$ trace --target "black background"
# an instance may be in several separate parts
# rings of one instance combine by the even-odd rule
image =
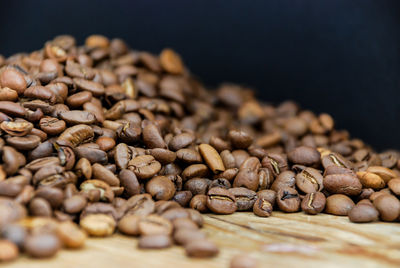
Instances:
[[[339,128],[348,128],[354,137],[359,137],[379,149],[392,148],[400,149],[399,125],[400,113],[400,1],[343,0],[327,1],[293,0],[267,1],[217,1],[193,0],[171,1],[164,0],[144,1],[113,0],[109,1],[75,1],[31,1],[27,0],[11,1],[0,0],[0,53],[8,56],[15,52],[38,50],[45,41],[59,34],[73,34],[81,44],[85,37],[94,33],[123,38],[134,48],[158,53],[164,46],[172,47],[179,52],[190,69],[209,86],[214,86],[224,81],[231,81],[255,87],[262,99],[276,103],[288,99],[296,100],[302,107],[318,112],[327,112],[333,115]]]

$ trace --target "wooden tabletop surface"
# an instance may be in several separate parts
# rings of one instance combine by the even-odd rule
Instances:
[[[90,238],[83,250],[62,250],[53,259],[38,260],[22,257],[16,261],[3,266],[9,267],[40,268],[55,267],[59,268],[70,267],[110,267],[188,267],[192,268],[201,267],[229,267],[230,258],[239,253],[249,253],[257,259],[260,267],[294,267],[298,268],[307,267],[357,267],[361,268],[376,267],[400,267],[400,223],[382,223],[356,224],[350,223],[346,217],[340,217],[323,214],[315,216],[308,216],[303,213],[287,214],[274,212],[272,217],[266,218],[257,217],[250,213],[237,213],[225,216],[217,215],[205,215],[205,226],[203,230],[207,233],[209,237],[219,245],[221,251],[218,257],[210,259],[191,259],[186,257],[183,248],[177,246],[163,250],[137,250],[137,239],[116,234],[109,238]]]

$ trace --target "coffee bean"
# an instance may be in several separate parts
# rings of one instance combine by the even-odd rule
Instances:
[[[258,216],[263,217],[267,217],[271,216],[273,208],[273,207],[270,202],[269,203],[266,199],[258,197],[254,203],[253,208],[253,213]]]
[[[97,163],[96,163],[92,165],[93,176],[92,174],[93,179],[101,180],[106,182],[108,185],[113,186],[119,186],[120,184],[120,182],[116,175],[105,167]]]
[[[198,228],[199,228],[195,222],[188,218],[177,218],[172,222],[175,232],[177,231],[175,230],[185,229],[198,230]]]
[[[191,242],[192,241],[200,240],[204,240],[206,237],[205,233],[201,232],[200,230],[184,228],[185,229],[177,229],[174,234],[174,240],[177,244],[181,245],[185,245]]]
[[[111,235],[114,231],[116,224],[114,218],[108,215],[102,214],[91,214],[86,216],[80,220],[80,226],[91,236],[107,236]]]
[[[170,235],[172,232],[173,228],[172,223],[168,220],[164,218],[157,215],[149,215],[139,220],[138,226],[139,230],[139,231],[141,235],[159,235],[161,234],[166,235]]]
[[[199,151],[201,155],[207,164],[208,167],[215,173],[219,173],[225,171],[225,168],[221,158],[217,151],[214,148],[207,144],[201,144],[199,147]]]
[[[323,183],[326,190],[332,193],[351,195],[356,195],[360,194],[362,187],[362,185],[357,177],[353,175],[349,174],[333,174],[325,177]]]
[[[307,167],[308,168],[306,168],[296,175],[296,185],[302,192],[307,193],[305,194],[314,192],[321,191],[323,187],[323,177],[319,171],[315,169]]]
[[[143,140],[147,147],[150,148],[164,148],[167,146],[166,145],[157,126],[151,123],[152,124],[149,124],[143,128]]]
[[[183,207],[186,207],[189,203],[191,200],[193,195],[192,194],[190,191],[177,191],[174,196],[172,200],[178,203]]]
[[[243,131],[231,130],[228,135],[231,142],[233,146],[239,149],[245,149],[249,147],[253,141],[253,138],[247,133]]]
[[[210,189],[207,194],[207,206],[209,209],[215,213],[220,214],[230,214],[234,213],[237,209],[236,201],[234,195],[227,190],[223,188],[217,187]]]
[[[268,189],[269,190],[262,190],[257,192],[257,198],[261,198],[266,200],[267,201],[273,206],[274,206],[276,199],[276,192]]]
[[[22,94],[25,90],[27,87],[27,83],[22,72],[19,69],[12,66],[6,66],[8,67],[3,67],[1,72],[0,75],[0,86],[3,87],[7,87],[12,89],[18,92],[18,94]]]
[[[18,136],[20,137],[25,136],[30,133],[33,128],[33,124],[24,120],[17,120],[13,122],[11,121],[5,121],[0,124],[0,127],[3,131],[12,136]]]
[[[298,193],[295,189],[288,187],[284,187],[277,191],[276,202],[281,210],[285,212],[296,212],[299,210],[300,206],[300,198]]]
[[[63,205],[65,212],[69,213],[70,214],[78,213],[83,210],[87,203],[86,199],[82,196],[78,195],[74,195],[74,196],[68,198],[63,201]]]
[[[392,179],[398,176],[395,172],[390,169],[380,166],[369,166],[367,170],[365,171],[373,173],[379,176],[383,179],[385,183],[387,183]]]
[[[149,194],[142,194],[138,195],[135,195],[128,199],[126,203],[120,208],[119,209],[120,213],[125,214],[125,213],[137,215],[141,216],[145,216],[150,214],[154,212],[155,208],[155,206],[154,202]]]
[[[139,225],[140,219],[141,221],[141,216],[135,215],[129,214],[131,215],[126,215],[120,219],[120,220],[118,223],[118,230],[122,233],[127,235],[131,235],[135,236],[140,234]]]
[[[399,196],[400,194],[400,178],[393,178],[395,179],[391,179],[388,183],[388,186],[391,191],[396,195]]]
[[[126,193],[129,197],[140,193],[140,186],[136,176],[134,172],[130,170],[126,169],[122,169],[119,174],[119,178],[122,188],[123,186]]]
[[[81,124],[80,125],[76,125],[72,127],[68,128],[64,131],[62,133],[58,138],[57,140],[57,144],[66,146],[75,147],[81,144],[92,140],[94,136],[94,134],[93,129],[89,126]]]
[[[385,183],[383,179],[378,175],[370,172],[360,171],[358,173],[357,171],[357,176],[363,186],[363,187],[370,188],[378,190],[384,187],[385,185]]]
[[[336,194],[329,196],[326,200],[326,204],[325,211],[326,213],[340,216],[344,216],[348,215],[348,214],[354,206],[355,205],[353,201],[347,196],[342,194]]]
[[[22,226],[18,224],[8,224],[2,227],[1,236],[5,239],[15,244],[17,247],[22,248],[25,240],[27,236],[27,230]]]
[[[280,189],[286,187],[294,187],[296,182],[295,173],[291,171],[282,171],[284,172],[280,173],[271,186],[271,190],[275,191],[276,192]]]
[[[169,235],[161,234],[155,234],[153,235],[147,235],[143,236],[139,239],[138,246],[141,249],[159,249],[166,248],[172,246],[172,240],[170,236]]]
[[[56,236],[52,234],[48,234],[44,233],[45,234],[37,234],[28,236],[24,244],[24,248],[26,253],[30,256],[37,258],[47,258],[53,256],[57,253],[61,246],[60,240]]]
[[[372,222],[378,220],[379,216],[379,213],[375,207],[371,204],[372,205],[362,204],[357,204],[357,205],[353,207],[350,211],[348,215],[351,222],[360,223]]]
[[[239,211],[244,211],[248,210],[252,208],[256,200],[256,192],[253,191],[246,188],[240,187],[236,187],[238,188],[233,188],[229,189],[229,193],[230,192],[234,195],[236,202],[238,212]]]
[[[258,188],[259,178],[257,172],[253,170],[249,169],[242,169],[241,171],[240,169],[232,185],[234,187],[244,187],[249,189],[255,192]]]
[[[325,207],[326,203],[326,198],[324,194],[320,192],[311,192],[313,193],[308,193],[304,198],[301,203],[301,208],[304,212],[308,214],[315,215],[323,211]]]
[[[208,240],[204,239],[197,239],[199,240],[194,240],[190,242],[185,245],[186,254],[190,257],[201,258],[207,258],[215,256],[219,253],[219,251],[216,245],[212,242]]]
[[[87,237],[86,233],[81,230],[78,225],[70,221],[66,221],[59,223],[56,232],[63,245],[68,248],[79,248],[83,247]]]
[[[149,155],[141,155],[143,156],[138,156],[129,161],[128,166],[128,168],[132,170],[136,175],[139,179],[146,179],[150,178],[159,172],[161,168],[161,164],[157,161],[155,160],[153,156]]]
[[[392,221],[396,220],[399,216],[400,212],[400,202],[395,196],[387,194],[384,194],[380,196],[373,200],[373,204],[378,211],[380,216],[381,220],[386,221]]]
[[[156,176],[151,179],[146,185],[146,191],[152,195],[154,199],[159,200],[169,200],[174,196],[175,192],[175,187],[171,180],[167,177],[163,176]]]
[[[320,153],[314,148],[303,146],[301,146],[296,148],[288,153],[288,159],[292,162],[296,164],[299,164],[309,166],[315,165],[319,163],[320,161]]]
[[[50,217],[52,215],[52,211],[51,207],[49,203],[46,199],[38,197],[37,197],[33,199],[32,199],[29,204],[29,211],[31,215],[36,216]]]
[[[198,195],[194,195],[190,202],[190,206],[191,208],[203,213],[207,212],[208,211],[207,202],[207,195],[203,194],[196,194]]]

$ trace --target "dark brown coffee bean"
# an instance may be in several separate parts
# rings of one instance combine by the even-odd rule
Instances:
[[[286,187],[294,187],[296,182],[295,173],[292,171],[283,171],[282,173],[278,175],[278,176],[272,184],[270,189],[276,192],[280,189]]]
[[[281,211],[288,212],[296,212],[299,210],[300,206],[300,198],[298,193],[294,188],[288,187],[284,187],[280,189],[277,191],[276,201]]]
[[[212,242],[205,239],[197,239],[199,240],[194,240],[190,242],[185,245],[186,254],[190,257],[201,258],[207,258],[215,256],[219,253],[219,251],[216,245]]]
[[[170,150],[176,151],[183,148],[187,147],[194,142],[196,137],[193,134],[189,133],[182,133],[177,135],[169,142],[168,146]]]
[[[396,220],[399,216],[400,212],[400,202],[395,196],[388,194],[384,194],[380,196],[373,200],[373,204],[378,211],[379,211],[380,219],[384,221],[392,221]]]
[[[91,179],[92,175],[92,167],[89,161],[85,158],[80,158],[76,164],[75,167],[75,171],[78,176],[79,177],[83,177],[86,179]]]
[[[149,124],[143,128],[143,140],[144,142],[148,148],[166,148],[166,144],[163,139],[159,130],[156,125],[152,124]]]
[[[253,191],[246,188],[240,187],[235,187],[237,188],[233,188],[229,189],[229,193],[230,192],[234,195],[236,202],[238,212],[239,211],[245,211],[250,209],[253,208],[254,202],[255,202],[257,197],[256,192]]]
[[[80,78],[74,78],[73,80],[77,87],[83,90],[85,90],[90,92],[94,95],[92,96],[98,97],[104,94],[105,91],[104,86],[99,83],[92,81]]]
[[[261,217],[267,217],[271,216],[273,208],[273,207],[270,202],[269,203],[266,199],[258,197],[254,203],[253,206],[253,213],[258,216]]]
[[[156,160],[165,165],[166,164],[174,162],[177,156],[177,153],[174,152],[166,149],[160,148],[154,148],[156,149],[151,149],[147,150],[148,154],[152,155]]]
[[[57,253],[61,246],[61,244],[59,240],[56,235],[50,234],[45,234],[47,233],[43,234],[39,234],[28,236],[24,244],[24,248],[27,254],[32,257],[39,258],[47,258],[53,256]]]
[[[303,199],[301,203],[301,208],[304,212],[308,214],[315,215],[323,211],[325,207],[326,203],[326,198],[324,194],[320,192],[311,192],[313,193],[308,193]]]
[[[347,160],[342,156],[340,154],[334,153],[330,153],[328,154],[327,154],[321,158],[322,165],[326,168],[329,166],[334,165],[345,168],[351,168],[352,166],[351,162]]]
[[[130,170],[126,169],[124,169],[120,171],[119,176],[119,178],[122,188],[123,186],[126,193],[129,197],[140,193],[140,186],[136,176],[134,172]]]
[[[166,248],[172,246],[172,240],[170,236],[169,235],[161,234],[155,234],[153,235],[148,235],[142,236],[139,240],[138,247],[141,249],[159,249]]]
[[[56,118],[50,117],[42,117],[44,118],[40,119],[39,125],[41,129],[45,132],[50,135],[55,135],[59,134],[65,130],[66,126],[65,122]]]
[[[64,198],[64,194],[62,190],[58,188],[42,187],[44,188],[39,188],[35,193],[35,197],[38,197],[46,199],[49,203],[53,209],[55,209],[59,207],[62,203]]]
[[[249,189],[255,192],[258,188],[259,178],[257,172],[253,170],[249,169],[242,169],[241,171],[240,169],[233,183],[233,187],[244,187]]]
[[[202,194],[206,194],[208,188],[211,183],[211,180],[203,178],[192,178],[194,179],[190,179],[184,184],[184,188],[185,190],[189,190],[193,195]]]
[[[359,203],[351,209],[348,215],[349,219],[351,222],[360,223],[372,222],[378,220],[379,216],[379,213],[377,209],[371,204],[361,204]]]
[[[27,135],[23,137],[18,137],[16,136],[7,138],[6,140],[7,144],[8,144],[18,150],[24,150],[22,151],[28,150],[32,150],[38,146],[41,140],[39,139],[41,138],[35,135]]]
[[[61,119],[63,119],[66,123],[71,125],[86,124],[91,124],[95,122],[96,120],[95,116],[91,113],[86,111],[76,110],[70,110],[72,111],[65,112],[60,114]]]
[[[215,187],[210,189],[207,194],[207,207],[212,211],[215,213],[220,214],[230,214],[234,213],[237,209],[236,201],[234,195],[231,193],[226,189],[218,187]]]
[[[187,180],[191,178],[198,177],[205,177],[208,173],[208,169],[206,165],[202,164],[193,164],[184,169],[182,173],[183,178]]]
[[[203,194],[196,194],[198,195],[194,195],[190,202],[190,206],[191,208],[203,213],[207,212],[208,211],[207,202],[207,195]]]
[[[180,160],[188,164],[192,164],[201,163],[202,161],[201,155],[196,151],[192,149],[184,148],[185,149],[181,149],[176,152],[176,157]]]
[[[332,193],[342,194],[349,195],[356,195],[360,194],[362,187],[362,185],[357,177],[350,174],[333,174],[325,177],[323,181],[324,187],[326,190]]]
[[[51,217],[52,213],[52,211],[51,207],[49,203],[46,199],[38,197],[36,197],[31,200],[29,204],[29,211],[31,215],[36,216]]]
[[[56,97],[54,93],[54,92],[47,88],[42,86],[34,86],[27,88],[24,92],[24,96],[28,98],[35,99],[39,99],[51,103],[49,104],[54,104],[56,101]]]
[[[159,172],[161,168],[161,164],[157,161],[155,160],[153,156],[149,155],[141,155],[143,156],[138,156],[129,161],[128,165],[128,169],[131,169],[136,175],[139,179],[146,179],[150,178]]]
[[[146,191],[152,195],[154,199],[159,200],[170,200],[174,195],[176,190],[174,185],[171,180],[167,177],[163,176],[156,176],[151,179],[146,185]]]
[[[85,158],[92,164],[98,163],[101,164],[106,164],[108,160],[108,158],[107,153],[99,149],[81,146],[77,146],[79,147],[74,148],[74,153],[76,154],[77,158]]]
[[[231,142],[234,147],[238,149],[245,149],[249,147],[253,141],[253,138],[247,133],[243,131],[231,130],[228,135]]]
[[[309,166],[315,165],[319,163],[320,161],[320,154],[315,148],[303,146],[301,146],[296,148],[292,151],[288,153],[288,159],[292,162],[296,164],[299,164]]]
[[[63,206],[66,213],[73,214],[78,213],[84,209],[84,208],[87,204],[86,198],[80,195],[75,195],[73,196],[68,198],[63,201]]]
[[[353,201],[347,196],[342,194],[336,194],[329,196],[326,200],[326,204],[325,211],[326,213],[340,216],[344,216],[348,215],[348,214],[354,206],[355,205]]]
[[[96,163],[92,165],[93,176],[92,174],[93,179],[101,180],[107,183],[108,185],[113,186],[118,186],[120,185],[120,181],[119,180],[113,172],[112,172],[102,165]]]
[[[186,207],[189,203],[191,200],[193,195],[192,194],[190,191],[177,191],[174,196],[172,200],[178,203],[183,207]]]
[[[33,172],[35,172],[44,167],[54,165],[60,165],[60,161],[58,157],[43,157],[45,158],[40,158],[32,161],[25,166],[28,169]]]
[[[92,140],[94,136],[94,134],[93,129],[89,126],[81,124],[66,129],[58,138],[57,140],[57,144],[64,146],[69,146],[74,148],[75,147],[83,143],[85,143]]]

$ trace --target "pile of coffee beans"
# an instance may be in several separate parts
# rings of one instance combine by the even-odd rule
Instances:
[[[231,214],[238,211],[253,211],[256,216],[270,217],[275,209],[289,213],[301,211],[313,215],[320,213],[348,216],[351,222],[398,221],[400,214],[400,153],[394,150],[378,153],[358,139],[351,138],[346,130],[336,130],[331,116],[300,109],[295,103],[288,101],[276,106],[256,100],[252,89],[226,83],[215,90],[207,90],[186,68],[179,55],[170,49],[165,49],[158,55],[129,49],[122,40],[96,35],[89,36],[83,46],[77,46],[74,37],[63,35],[48,42],[38,51],[17,54],[8,58],[0,57],[0,261],[14,260],[22,251],[33,257],[51,257],[61,248],[81,248],[88,236],[106,237],[116,232],[139,237],[138,247],[142,249],[162,249],[176,244],[183,246],[190,257],[211,257],[218,254],[219,249],[201,230],[203,219],[200,213]],[[240,256],[232,261],[232,266],[239,267],[240,263],[254,263],[253,259]]]

